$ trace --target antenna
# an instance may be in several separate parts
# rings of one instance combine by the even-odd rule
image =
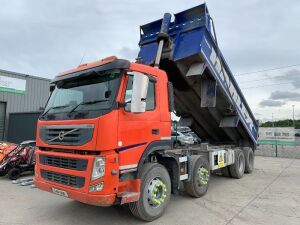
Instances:
[[[80,62],[79,65],[81,65],[84,58],[86,54],[86,52],[84,52]]]

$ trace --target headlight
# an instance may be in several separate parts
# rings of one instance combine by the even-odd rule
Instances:
[[[94,160],[94,162],[92,174],[91,180],[95,180],[104,176],[105,174],[105,159],[102,157],[96,157]]]
[[[103,190],[104,186],[104,182],[101,182],[98,184],[90,186],[89,191],[90,192],[97,192]]]

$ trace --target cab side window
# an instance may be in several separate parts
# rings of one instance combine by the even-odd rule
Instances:
[[[147,92],[146,103],[146,111],[150,111],[155,109],[156,102],[155,101],[155,83],[153,80],[149,80],[148,88]],[[125,106],[125,111],[130,111],[131,107],[130,100],[131,102],[132,94],[133,76],[129,76],[126,89],[125,96],[125,102],[129,103]]]

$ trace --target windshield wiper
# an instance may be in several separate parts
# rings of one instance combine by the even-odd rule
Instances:
[[[62,106],[57,106],[51,107],[40,116],[43,117],[48,114],[49,111],[53,109],[65,108],[71,106],[69,105],[60,105]]]
[[[82,102],[78,104],[69,111],[69,115],[70,114],[76,110],[80,105],[89,105],[101,102],[105,102],[110,100],[106,99],[100,99],[102,100],[98,100],[88,101]]]

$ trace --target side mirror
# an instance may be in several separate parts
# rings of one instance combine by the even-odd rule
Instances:
[[[132,94],[131,107],[131,112],[136,113],[141,113],[146,111],[146,102],[147,92],[148,88],[149,80],[148,76],[140,73],[134,73],[133,80]]]
[[[55,84],[50,84],[49,90],[50,88],[50,93],[52,93],[55,88]]]

